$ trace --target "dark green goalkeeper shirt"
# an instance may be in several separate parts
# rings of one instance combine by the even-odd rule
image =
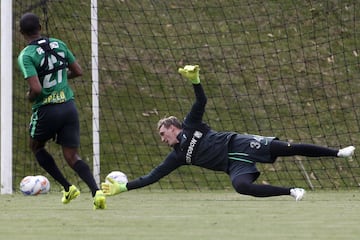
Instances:
[[[218,132],[211,130],[209,126],[202,121],[203,116],[207,99],[201,84],[194,84],[193,87],[195,94],[196,100],[190,111],[185,118],[182,125],[182,130],[178,136],[179,143],[174,146],[172,151],[161,164],[156,167],[148,174],[127,183],[127,189],[130,190],[146,186],[156,182],[176,169],[184,165],[193,165],[217,171],[228,172],[228,147],[232,137],[237,134],[233,132]]]

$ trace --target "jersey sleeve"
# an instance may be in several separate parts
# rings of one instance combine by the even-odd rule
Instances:
[[[67,54],[66,54],[68,61],[69,64],[73,64],[71,63],[75,62],[76,59],[74,55],[71,51],[71,50],[67,48]]]
[[[35,67],[35,65],[32,61],[32,57],[26,54],[25,55],[25,51],[22,51],[19,56],[18,59],[18,64],[21,71],[25,79],[37,75],[37,71]]]
[[[190,111],[186,116],[183,123],[187,127],[193,128],[197,128],[202,122],[202,119],[205,111],[205,107],[207,102],[207,98],[205,94],[201,84],[193,84],[194,91],[196,99]]]
[[[127,183],[127,190],[131,190],[147,186],[148,185],[152,184],[158,181],[182,165],[183,165],[183,163],[177,160],[175,151],[172,151],[163,162],[152,170],[149,174],[145,175]]]

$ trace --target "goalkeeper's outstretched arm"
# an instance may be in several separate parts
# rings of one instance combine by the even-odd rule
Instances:
[[[120,194],[120,193],[144,187],[152,184],[158,181],[179,167],[183,164],[175,159],[176,155],[172,151],[168,156],[161,164],[156,167],[148,174],[140,177],[127,183],[120,183],[110,178],[106,179],[109,181],[101,183],[101,187],[105,195],[109,195],[110,196]]]

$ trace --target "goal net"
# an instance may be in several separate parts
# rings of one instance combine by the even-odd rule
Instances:
[[[95,143],[100,145],[100,177],[101,181],[110,171],[119,170],[125,172],[130,180],[146,174],[163,160],[171,150],[160,141],[156,127],[157,120],[165,116],[174,115],[181,119],[186,115],[195,99],[191,85],[177,73],[177,68],[189,64],[199,64],[201,68],[200,76],[208,99],[204,120],[216,131],[234,131],[269,136],[276,136],[285,141],[311,143],[337,148],[353,145],[360,146],[359,130],[360,122],[360,89],[359,54],[360,4],[355,1],[262,1],[254,0],[222,1],[218,0],[200,1],[133,1],[105,0],[97,2],[98,30],[98,60],[99,86],[97,94],[99,98],[99,141]],[[91,62],[91,11],[94,7],[90,0],[14,0],[14,60],[25,44],[19,32],[18,22],[21,15],[28,10],[37,14],[41,17],[43,35],[63,39],[75,54],[84,71],[83,77],[69,81],[74,90],[81,123],[81,142],[80,155],[91,167],[93,159],[92,67]],[[257,164],[262,175],[257,182],[286,186],[296,186],[314,189],[358,188],[360,179],[360,160],[356,155],[350,159],[293,157],[281,158],[273,165]],[[14,91],[13,159],[14,187],[26,175],[45,174],[53,184],[53,190],[60,187],[40,168],[28,147],[28,125],[32,108],[23,97],[28,87],[15,64],[13,81]],[[227,174],[205,170],[191,166],[185,166],[145,189],[149,190],[168,189],[232,189]],[[50,142],[47,147],[69,179],[86,191],[86,187],[64,161],[61,149],[54,143]]]

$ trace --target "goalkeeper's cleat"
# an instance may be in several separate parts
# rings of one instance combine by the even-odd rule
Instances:
[[[199,69],[200,71],[199,65],[187,65],[183,68],[179,68],[178,71],[181,75],[188,79],[194,84],[199,84],[200,82],[199,73]]]
[[[290,195],[297,201],[298,201],[302,200],[306,192],[304,189],[300,188],[294,188],[290,190]]]
[[[338,151],[337,156],[340,157],[350,157],[354,154],[355,148],[354,146],[349,146],[344,148],[343,148]]]
[[[99,209],[105,209],[106,207],[106,198],[103,192],[104,191],[98,190],[95,195],[93,201],[93,208],[94,210]]]
[[[62,202],[63,204],[67,204],[72,200],[76,198],[80,195],[80,191],[75,187],[77,186],[72,185],[69,187],[69,191],[66,192],[65,190],[61,191],[63,192]]]

